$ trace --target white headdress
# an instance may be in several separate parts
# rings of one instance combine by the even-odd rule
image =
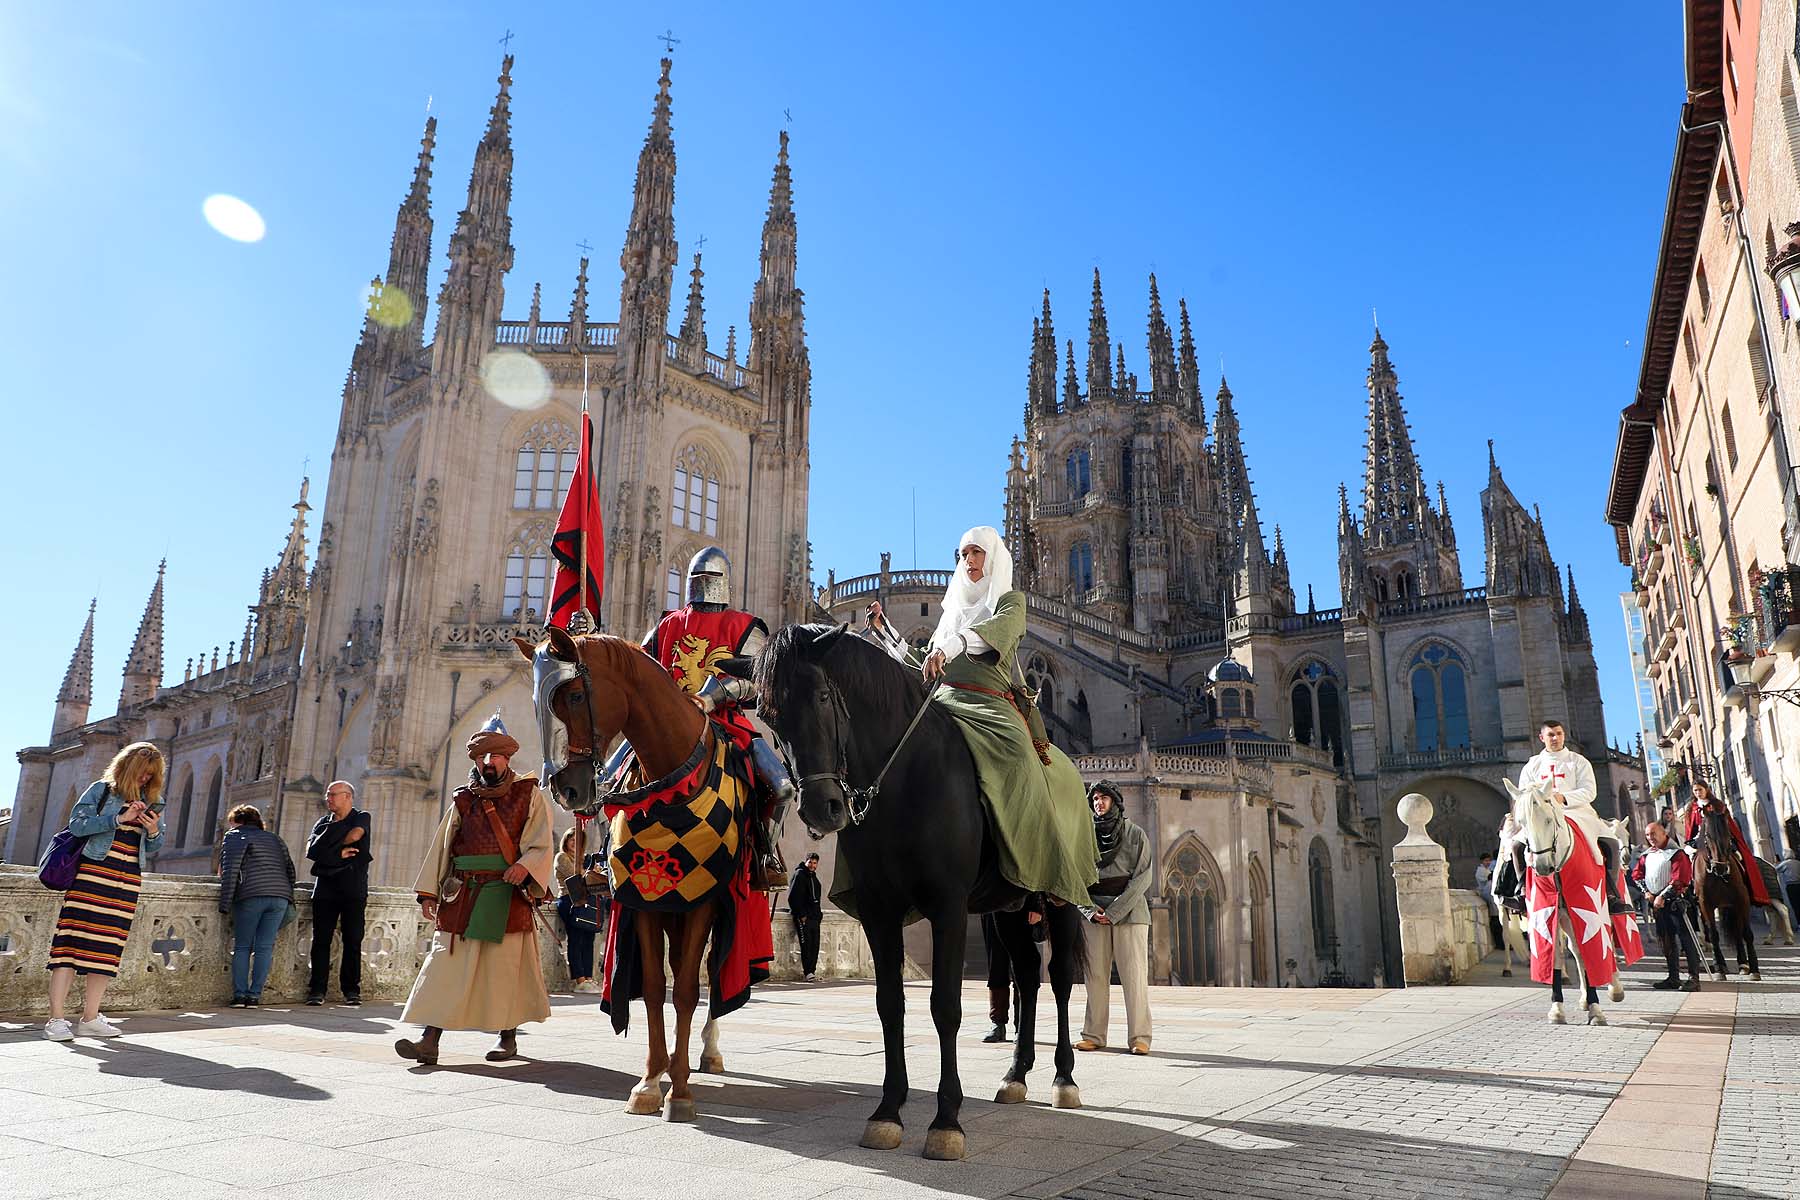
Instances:
[[[951,653],[959,651],[958,636],[970,626],[992,617],[999,599],[1013,588],[1013,568],[1012,557],[997,530],[992,527],[982,526],[969,529],[958,542],[958,564],[942,603],[942,614],[932,639],[932,647]],[[970,545],[979,546],[987,554],[980,582],[971,581],[960,551]]]

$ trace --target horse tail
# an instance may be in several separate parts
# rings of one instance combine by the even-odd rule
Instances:
[[[1084,919],[1074,903],[1049,906],[1054,921],[1059,913],[1064,926],[1062,944],[1055,947],[1057,953],[1066,952],[1073,972],[1081,978],[1086,979],[1088,964],[1085,932],[1082,927]]]

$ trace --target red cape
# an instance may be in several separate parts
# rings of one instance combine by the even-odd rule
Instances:
[[[1734,817],[1727,809],[1723,815],[1737,849],[1753,904],[1760,906],[1767,906],[1773,904],[1760,870]],[[1699,835],[1701,814],[1704,810],[1700,804],[1690,804],[1685,821],[1684,838],[1689,844],[1693,844]]]

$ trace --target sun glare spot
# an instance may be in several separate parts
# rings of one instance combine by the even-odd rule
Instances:
[[[245,243],[258,242],[265,236],[266,228],[264,220],[254,207],[239,198],[223,194],[215,194],[206,198],[202,207],[205,220],[215,231],[232,240]]]
[[[482,362],[481,375],[484,388],[496,401],[516,409],[527,410],[542,407],[550,398],[551,386],[548,374],[530,355],[517,351],[501,350],[490,355]]]
[[[411,321],[415,312],[414,303],[405,291],[396,285],[376,284],[364,289],[364,301],[366,314],[376,325],[390,329],[405,328]]]

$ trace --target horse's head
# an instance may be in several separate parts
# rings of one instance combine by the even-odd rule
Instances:
[[[1706,861],[1706,871],[1723,877],[1730,877],[1736,865],[1736,845],[1723,810],[1710,807],[1702,808],[1702,820],[1700,828],[1700,850]]]
[[[775,632],[758,658],[755,677],[759,713],[781,739],[798,782],[800,819],[815,837],[839,831],[851,821],[851,796],[848,778],[849,720],[843,695],[824,668],[824,660],[849,626],[792,625]]]
[[[1552,786],[1548,781],[1534,782],[1524,787],[1517,786],[1509,779],[1502,779],[1513,801],[1513,811],[1518,823],[1531,869],[1540,874],[1553,874],[1561,869],[1573,851],[1573,835],[1564,815],[1552,797]]]
[[[605,686],[608,676],[591,669],[587,653],[595,639],[573,637],[561,628],[550,627],[542,644],[515,637],[513,643],[532,665],[534,705],[545,758],[540,779],[560,805],[577,814],[590,815],[597,802],[595,771],[597,757],[624,726],[627,704],[621,688]]]

